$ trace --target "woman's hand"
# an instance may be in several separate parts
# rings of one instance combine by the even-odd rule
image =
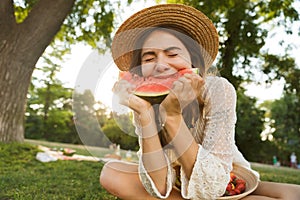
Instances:
[[[118,81],[114,84],[113,89],[114,94],[118,96],[119,102],[122,105],[126,106],[130,108],[137,113],[140,114],[144,112],[150,108],[151,106],[152,105],[148,102],[140,98],[133,93],[136,87],[136,86],[132,84],[125,80],[121,80],[119,81]]]
[[[196,74],[185,74],[185,75],[174,82],[173,87],[170,93],[165,99],[162,103],[161,106],[160,110],[165,114],[168,116],[172,116],[181,114],[183,109],[190,103],[198,97],[199,97],[202,88],[204,84],[204,79],[200,76]]]

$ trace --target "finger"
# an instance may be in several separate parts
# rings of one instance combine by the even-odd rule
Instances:
[[[191,86],[192,82],[192,80],[190,78],[182,77],[177,80],[177,81],[181,83],[182,83],[182,84],[184,88],[189,87]]]
[[[198,81],[202,79],[202,77],[197,74],[193,74],[195,73],[191,74],[186,74],[183,76],[187,79],[192,80],[190,81],[194,82]]]
[[[172,90],[170,90],[174,93],[177,93],[183,90],[184,86],[184,81],[183,81],[179,79],[175,81],[174,81]]]
[[[128,92],[132,92],[135,87],[134,85],[125,80],[120,80],[122,81],[117,81],[114,85],[112,89],[112,91],[116,93],[117,92],[127,91]]]
[[[190,75],[185,78],[189,78],[191,80],[192,84],[191,84],[193,89],[196,90],[201,90],[201,89],[204,84],[204,79],[200,76],[196,74],[187,74]]]
[[[187,93],[191,92],[194,88],[193,88],[195,84],[194,85],[192,78],[191,80],[191,76],[190,78],[182,77],[183,78],[179,79],[180,83],[181,81],[183,85],[182,91],[183,89],[183,92]]]
[[[115,83],[112,89],[114,91],[112,92],[117,92],[121,91],[122,88],[124,88],[124,83],[126,83],[122,80],[120,81],[115,82]]]

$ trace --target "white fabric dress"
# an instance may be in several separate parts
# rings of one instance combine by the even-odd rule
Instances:
[[[238,149],[235,143],[236,105],[236,93],[234,87],[224,78],[216,76],[208,76],[205,81],[205,85],[202,93],[202,97],[204,104],[203,116],[196,122],[195,127],[190,130],[199,146],[197,157],[190,179],[187,179],[184,172],[181,167],[180,173],[181,187],[181,193],[184,198],[197,200],[206,199],[215,199],[223,195],[230,178],[230,173],[232,169],[232,163],[238,164],[250,169],[250,164],[243,156]],[[138,150],[139,162],[139,172],[140,178],[144,186],[148,193],[155,197],[163,199],[168,197],[175,183],[176,175],[171,163],[174,162],[174,152],[169,149],[164,151],[168,162],[167,188],[167,192],[163,195],[159,192],[151,178],[145,169],[141,158],[142,152]],[[138,121],[135,120],[136,132],[138,136],[141,132]],[[142,145],[141,140],[139,145]]]

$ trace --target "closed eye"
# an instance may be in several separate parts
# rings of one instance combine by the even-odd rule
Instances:
[[[148,59],[143,59],[143,62],[150,62],[154,60],[154,58],[146,58]]]
[[[167,55],[170,57],[176,57],[181,50],[179,47],[170,47],[164,50],[164,51],[166,54]]]
[[[179,54],[176,53],[172,53],[174,54],[168,54],[169,57],[175,57]]]
[[[152,51],[148,51],[143,53],[141,58],[142,60],[142,62],[150,62],[154,60],[155,58],[155,52]]]

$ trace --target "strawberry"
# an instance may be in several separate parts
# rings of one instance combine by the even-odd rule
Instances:
[[[227,185],[226,190],[224,196],[229,196],[236,195],[240,194],[244,192],[246,188],[246,184],[245,180],[241,179],[239,179],[232,171],[230,174],[230,181]]]
[[[245,191],[245,184],[243,183],[238,184],[236,185],[236,189],[238,189],[241,193]]]
[[[234,188],[232,188],[232,183],[228,183],[227,188],[226,186],[226,191],[230,191]]]
[[[237,188],[235,188],[234,191],[236,194],[240,194],[242,192]]]
[[[242,179],[238,179],[235,181],[236,185],[242,184],[245,185],[247,183]]]
[[[228,192],[228,196],[231,196],[236,195],[236,192],[233,190],[229,191]]]

